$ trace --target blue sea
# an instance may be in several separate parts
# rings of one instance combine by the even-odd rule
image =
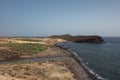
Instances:
[[[74,52],[78,55],[81,60],[81,61],[88,70],[99,78],[99,79],[104,80],[120,80],[120,37],[103,37],[104,41],[106,41],[106,43],[100,44],[83,43],[72,43],[74,42],[66,43],[62,43],[58,45],[62,47],[65,48],[66,48]]]

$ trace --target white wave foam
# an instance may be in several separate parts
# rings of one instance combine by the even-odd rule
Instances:
[[[74,53],[74,55],[76,58],[77,59],[78,59],[83,67],[91,74],[99,80],[109,80],[107,79],[102,77],[98,74],[96,74],[93,70],[86,66],[86,65],[78,55],[77,53],[69,49],[66,50],[70,51],[73,55]],[[87,62],[87,64],[88,64],[88,63]]]
[[[67,50],[72,53],[75,57],[81,64],[89,73],[99,80],[109,80],[107,79],[102,77],[98,74],[96,74],[93,70],[86,66],[87,65],[83,62],[82,58],[79,57],[77,53],[69,49],[64,47],[64,46],[57,45],[57,46],[62,47],[62,48]],[[88,64],[88,63],[87,62],[87,64]]]

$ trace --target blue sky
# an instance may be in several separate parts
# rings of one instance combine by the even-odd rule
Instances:
[[[82,35],[91,35],[110,36],[120,36],[120,0],[0,0],[0,36],[47,36],[59,34],[63,34]]]

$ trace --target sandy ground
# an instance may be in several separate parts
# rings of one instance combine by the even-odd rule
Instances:
[[[0,68],[0,72],[2,76],[3,78],[3,76],[9,78],[10,76],[11,80],[15,79],[13,80],[19,80],[17,79],[24,80],[75,80],[74,78],[74,74],[70,72],[70,70],[66,67],[64,66],[64,62],[60,61],[46,61],[44,62],[25,63],[13,64],[1,65]],[[6,80],[7,79],[0,79],[2,80]],[[1,78],[1,75],[0,77]]]
[[[27,39],[32,39],[33,41],[24,41],[24,38],[0,38],[0,43],[31,43],[44,44],[48,46],[52,46],[56,44],[56,43],[63,42],[68,42],[66,40],[55,38],[29,38]],[[38,42],[34,41],[35,40],[41,40]],[[22,41],[22,39],[23,39],[23,40]]]

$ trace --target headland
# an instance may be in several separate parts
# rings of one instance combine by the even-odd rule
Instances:
[[[56,37],[48,38],[0,38],[0,76],[2,80],[24,80],[57,80],[93,80],[93,79],[85,70],[82,65],[80,65],[69,51],[66,51],[66,50],[55,46],[55,44],[63,42],[69,42],[70,40],[60,38]],[[78,42],[78,38],[73,38],[75,39],[71,39],[71,41],[76,42]],[[90,36],[89,40],[91,38]],[[97,37],[92,37],[95,38]],[[87,39],[88,41],[88,38]]]

